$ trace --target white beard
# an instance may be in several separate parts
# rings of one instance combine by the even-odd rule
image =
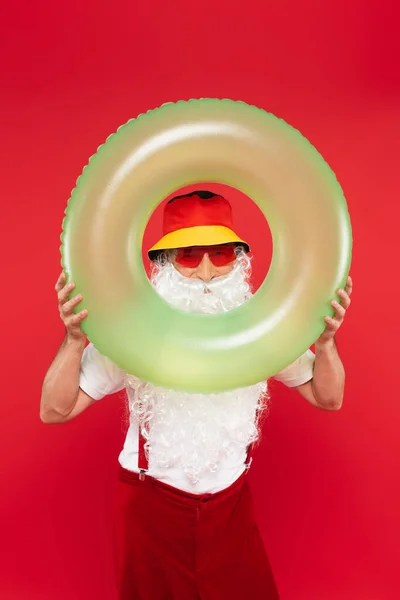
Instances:
[[[240,255],[233,269],[228,275],[216,278],[206,283],[199,279],[192,279],[182,276],[171,263],[156,264],[152,274],[151,281],[157,293],[173,306],[186,312],[214,314],[229,311],[239,306],[251,297],[251,290],[248,281],[251,271],[250,260],[244,253]]]
[[[263,382],[252,386],[216,394],[194,394],[164,389],[128,376],[127,387],[132,424],[139,425],[146,440],[145,447],[149,457],[150,468],[159,472],[172,467],[183,469],[191,484],[196,484],[204,473],[215,472],[221,460],[231,454],[238,455],[259,438],[260,417],[267,407],[267,384]],[[185,278],[169,263],[156,265],[152,274],[151,281],[155,289],[163,298],[174,306],[188,312],[205,313],[217,313],[230,310],[242,304],[252,296],[248,280],[251,271],[250,260],[244,252],[240,252],[233,270],[227,276],[218,278],[206,284],[202,281]]]

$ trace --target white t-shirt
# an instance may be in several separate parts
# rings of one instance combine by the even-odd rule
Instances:
[[[222,458],[216,470],[205,475],[195,484],[190,481],[184,471],[178,467],[171,467],[167,469],[158,469],[152,465],[150,451],[148,475],[175,487],[193,493],[215,493],[231,485],[245,470],[246,452],[243,448]],[[80,388],[87,394],[95,400],[99,400],[106,396],[123,390],[127,384],[127,374],[109,359],[98,352],[93,345],[89,344],[85,349],[81,363],[80,378]],[[296,387],[312,379],[315,356],[309,349],[298,359],[278,374],[274,378],[289,387]],[[123,448],[119,456],[120,465],[129,471],[138,472],[138,425],[131,420]]]

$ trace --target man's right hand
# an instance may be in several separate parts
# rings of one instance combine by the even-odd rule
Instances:
[[[82,330],[80,326],[81,322],[88,316],[88,310],[83,310],[76,314],[73,311],[76,306],[82,301],[82,295],[79,294],[69,299],[70,294],[75,287],[75,283],[71,282],[66,285],[66,277],[64,272],[62,272],[56,283],[55,288],[57,293],[60,316],[66,328],[67,337],[72,340],[82,340],[86,338],[86,334]]]

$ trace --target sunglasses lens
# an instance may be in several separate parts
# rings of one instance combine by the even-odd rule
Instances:
[[[175,258],[176,262],[183,266],[187,268],[194,268],[198,267],[205,253],[201,251],[201,248],[189,247],[187,248],[181,248],[177,250],[177,253]]]
[[[198,247],[178,248],[175,259],[177,263],[187,268],[197,268],[203,259],[205,253],[207,253],[212,263],[218,267],[224,266],[234,261],[236,257],[235,252],[235,244],[224,244],[226,245],[212,246]]]
[[[230,263],[234,261],[236,257],[235,252],[235,244],[228,244],[210,248],[208,252],[210,259],[215,266],[225,266]]]

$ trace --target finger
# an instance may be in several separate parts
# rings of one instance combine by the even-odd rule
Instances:
[[[349,296],[351,295],[353,288],[353,282],[351,277],[349,276],[348,276],[346,284],[346,286],[345,290]]]
[[[331,317],[326,317],[325,320],[325,322],[327,326],[326,328],[329,332],[333,334],[338,330],[340,323],[335,319]]]
[[[342,305],[337,302],[338,301],[333,300],[331,303],[335,311],[334,319],[341,321],[345,318],[346,308]]]
[[[65,273],[63,272],[62,271],[55,285],[55,289],[58,293],[64,287],[66,279]]]
[[[81,294],[79,294],[75,296],[70,300],[64,303],[61,307],[61,309],[64,315],[67,315],[71,313],[75,307],[75,306],[81,302],[83,298]]]
[[[71,292],[74,288],[75,287],[75,283],[74,282],[70,282],[62,288],[58,293],[58,300],[60,305],[64,304],[68,299]]]
[[[79,326],[82,321],[87,317],[88,313],[87,309],[80,311],[78,314],[71,316],[65,324],[67,328],[77,326]]]
[[[340,298],[340,303],[342,307],[347,310],[351,303],[351,300],[349,294],[345,291],[341,289],[338,291],[338,295]]]

